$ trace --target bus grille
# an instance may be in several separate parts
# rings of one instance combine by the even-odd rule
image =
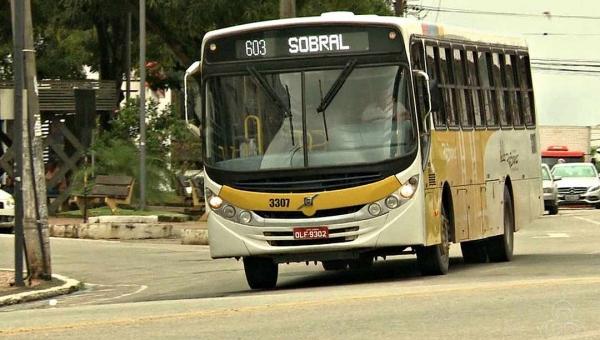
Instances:
[[[565,188],[558,188],[559,194],[565,195],[565,194],[569,195],[574,194],[578,194],[580,195],[586,193],[588,188],[586,187],[569,187]]]
[[[316,239],[312,240],[304,239],[297,240],[293,238],[293,231],[288,231],[264,232],[263,235],[267,238],[267,242],[272,246],[296,246],[319,245],[341,243],[354,241],[358,236],[359,226],[352,227],[349,227],[337,229],[329,229],[329,238],[323,239]]]
[[[266,178],[262,179],[238,181],[232,186],[236,189],[254,192],[283,193],[297,193],[318,192],[343,189],[369,184],[382,180],[383,176],[379,173],[339,174],[318,175],[306,177],[296,177]]]
[[[307,216],[301,211],[253,211],[255,213],[263,218],[278,219],[298,219],[315,218],[337,216],[356,213],[358,211],[364,206],[362,205],[355,206],[345,207],[340,208],[319,210],[312,216]]]

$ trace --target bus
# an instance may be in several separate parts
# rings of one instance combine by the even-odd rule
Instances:
[[[209,32],[204,37],[201,58],[186,70],[185,85],[190,75],[200,86],[199,94],[193,101],[203,142],[206,197],[209,211],[207,221],[211,258],[242,258],[247,282],[251,289],[270,289],[276,287],[279,264],[320,262],[325,270],[369,269],[375,258],[398,255],[414,255],[423,275],[442,275],[448,273],[450,244],[459,244],[465,262],[508,262],[513,254],[513,234],[543,213],[540,144],[536,121],[530,61],[526,42],[520,37],[494,35],[402,18],[337,12],[314,17],[285,19],[253,23]]]
[[[551,168],[561,160],[562,160],[566,163],[576,163],[585,162],[585,152],[581,151],[573,150],[569,150],[567,146],[549,146],[547,149],[542,151],[542,162],[547,165]]]

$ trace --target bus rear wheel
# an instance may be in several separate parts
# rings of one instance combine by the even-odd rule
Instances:
[[[417,258],[420,271],[424,275],[443,275],[448,272],[449,264],[449,230],[450,224],[444,207],[442,206],[441,213],[442,211],[441,222],[441,243],[436,245],[428,246],[417,248]]]
[[[249,257],[245,257],[243,261],[245,273],[248,285],[252,289],[273,289],[276,285],[278,273],[278,264],[269,258]]]
[[[487,245],[490,262],[507,262],[511,260],[513,254],[515,222],[514,217],[514,209],[512,199],[508,187],[504,187],[504,192],[504,234],[496,236],[490,238]]]

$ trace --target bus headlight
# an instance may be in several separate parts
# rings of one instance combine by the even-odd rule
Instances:
[[[235,216],[236,211],[234,207],[229,205],[226,205],[223,209],[223,213],[224,217],[229,218],[231,218]]]
[[[247,211],[244,211],[239,214],[239,219],[241,223],[246,224],[250,223],[252,219],[252,217],[251,213]]]
[[[402,185],[399,191],[400,194],[403,198],[408,199],[413,197],[416,192],[417,187],[418,183],[418,175],[416,175],[412,177]]]
[[[368,210],[369,213],[374,216],[378,216],[381,213],[382,209],[380,205],[376,203],[372,203],[374,204],[369,205]]]
[[[399,201],[397,197],[393,196],[390,196],[385,199],[385,205],[390,209],[394,209],[398,207],[399,205]]]
[[[223,203],[223,200],[218,196],[212,196],[209,200],[209,204],[211,208],[215,210],[220,208]]]

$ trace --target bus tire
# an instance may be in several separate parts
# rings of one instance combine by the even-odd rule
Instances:
[[[513,254],[514,242],[514,229],[515,231],[514,209],[512,199],[508,187],[505,186],[504,191],[504,212],[503,214],[504,234],[492,237],[488,241],[488,255],[490,262],[507,262],[511,260]]]
[[[423,246],[416,249],[418,265],[420,270],[423,275],[444,275],[448,272],[449,262],[449,233],[450,223],[447,217],[447,214],[443,205],[442,204],[441,213],[442,213],[441,220],[441,243],[436,245],[428,246]]]
[[[331,260],[327,261],[322,261],[322,265],[325,271],[337,271],[344,270],[348,268],[348,264],[346,261],[338,260]]]
[[[464,262],[467,263],[485,263],[488,259],[488,255],[486,247],[486,242],[479,240],[478,241],[462,242],[460,244]]]
[[[252,289],[273,289],[276,285],[278,273],[278,264],[269,258],[251,257],[245,257],[243,261],[245,273],[248,285]]]

